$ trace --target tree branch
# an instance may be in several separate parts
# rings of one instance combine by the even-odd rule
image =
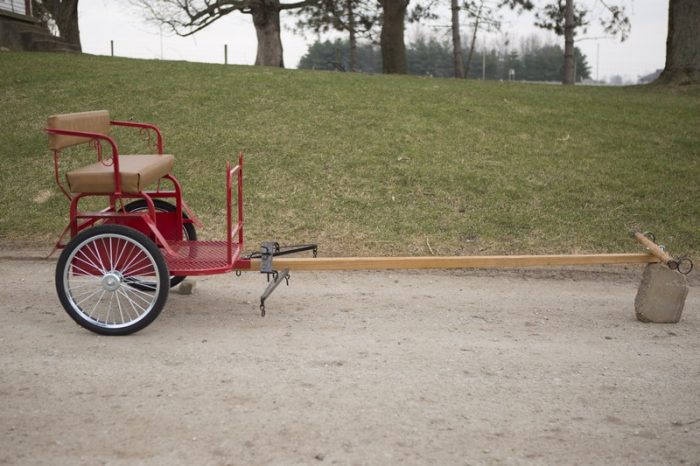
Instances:
[[[192,2],[192,0],[131,0],[131,3],[135,4],[146,10],[152,21],[168,26],[179,36],[186,37],[196,33],[220,18],[235,11],[249,14],[252,0],[203,0],[199,2]]]
[[[300,8],[316,3],[314,0],[305,0],[303,1],[297,2],[289,4],[284,4],[280,3],[279,7],[280,11],[285,10]]]

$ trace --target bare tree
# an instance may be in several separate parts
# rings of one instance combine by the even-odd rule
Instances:
[[[563,85],[572,85],[575,83],[574,68],[574,31],[575,27],[574,16],[574,9],[573,0],[566,0],[565,9],[564,36],[565,40],[564,57],[564,70]]]
[[[332,29],[347,32],[349,36],[349,44],[350,52],[349,69],[356,72],[358,63],[357,50],[358,37],[371,37],[376,23],[379,19],[379,13],[374,0],[316,0],[316,2],[308,5],[299,10],[300,20],[297,24],[297,28],[301,30],[309,28],[316,32],[326,32]]]
[[[461,39],[459,13],[460,9],[459,0],[451,0],[452,41],[453,47],[453,54],[454,76],[456,78],[464,78],[464,67],[462,54]]]
[[[382,56],[383,72],[390,74],[406,74],[407,70],[406,53],[406,49],[404,39],[404,35],[406,14],[409,0],[379,0],[382,10],[382,25],[380,37],[380,45]]]
[[[574,43],[575,37],[578,32],[586,33],[587,29],[591,23],[588,19],[590,11],[584,8],[580,8],[573,0],[549,0],[545,3],[529,0],[502,0],[502,5],[507,5],[515,9],[535,11],[535,26],[552,31],[565,38],[565,54],[563,84],[574,84]],[[612,4],[605,0],[599,0],[601,5],[605,7],[606,14],[599,16],[598,21],[606,33],[615,36],[620,36],[621,41],[625,41],[631,29],[631,25],[623,7]]]
[[[414,22],[424,19],[436,19],[437,15],[432,11],[439,0],[419,0],[409,13],[408,8],[410,0],[378,0],[381,10],[381,20],[380,47],[382,54],[383,72],[389,74],[407,74],[406,49],[404,39],[405,21]]]
[[[671,84],[681,84],[700,83],[700,3],[696,0],[669,0],[669,9],[668,29],[665,67],[657,82]]]
[[[189,36],[203,29],[222,17],[234,12],[238,12],[251,15],[256,32],[258,44],[255,65],[283,67],[283,51],[280,33],[280,12],[305,7],[316,0],[304,0],[291,3],[283,3],[279,0],[131,0],[136,4],[145,9],[150,19],[170,27],[177,34],[183,36]]]
[[[465,67],[465,78],[468,77],[475,48],[478,33],[481,28],[492,31],[500,30],[500,20],[494,8],[486,4],[486,0],[466,0],[464,5],[467,16],[473,19],[472,28],[472,36],[469,46],[469,50]]]

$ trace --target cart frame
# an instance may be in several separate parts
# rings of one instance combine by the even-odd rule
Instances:
[[[155,190],[123,189],[120,153],[116,141],[106,133],[112,125],[136,129],[147,135],[150,148],[151,135],[155,134],[157,155],[137,156],[161,166],[165,152],[161,130],[153,124],[108,119],[107,111],[51,116],[46,130],[53,152],[55,181],[70,203],[68,224],[55,244],[54,250],[62,249],[56,269],[56,287],[59,298],[67,313],[80,325],[95,332],[108,335],[124,335],[138,331],[150,324],[162,310],[170,288],[189,276],[213,275],[234,271],[257,270],[268,275],[268,285],[260,300],[261,315],[265,316],[265,301],[281,282],[288,281],[290,270],[410,269],[489,268],[633,263],[642,264],[661,262],[683,273],[692,271],[692,261],[686,257],[672,258],[649,238],[639,233],[633,234],[650,252],[642,254],[598,254],[566,255],[419,257],[374,257],[316,258],[317,246],[313,244],[281,248],[277,242],[263,242],[261,250],[244,256],[243,170],[244,156],[239,151],[237,163],[226,162],[226,238],[222,241],[197,241],[195,228],[203,225],[183,199],[181,184],[169,169],[150,180],[157,185]],[[112,177],[112,189],[90,192],[70,192],[62,182],[59,165],[62,148],[89,142],[97,151],[97,170]],[[91,198],[106,198],[107,206],[97,211],[81,210],[81,201]],[[314,259],[296,258],[275,260],[280,272],[273,267],[273,256],[313,250]],[[65,118],[67,128],[51,123],[53,118]],[[103,142],[111,149],[108,159],[103,156]],[[90,118],[96,115],[99,124],[91,125]],[[81,122],[86,122],[87,130],[79,128]],[[163,189],[162,184],[171,184],[171,189]]]

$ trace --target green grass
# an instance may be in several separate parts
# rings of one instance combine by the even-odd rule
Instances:
[[[640,250],[626,234],[632,228],[651,230],[675,253],[698,253],[700,221],[700,89],[562,87],[556,86],[303,71],[124,59],[79,55],[0,53],[0,206],[0,237],[6,242],[25,240],[49,243],[64,228],[68,204],[55,187],[50,156],[42,129],[49,114],[109,108],[113,117],[159,124],[165,136],[166,152],[177,154],[176,174],[183,183],[186,199],[208,226],[200,237],[223,238],[224,165],[239,149],[245,152],[245,199],[248,243],[251,247],[266,238],[283,242],[318,241],[324,254],[379,255],[427,254],[430,246],[435,254],[608,252]],[[143,151],[141,142],[119,130],[118,137],[126,138],[122,152]],[[84,154],[65,155],[64,160],[87,160]]]

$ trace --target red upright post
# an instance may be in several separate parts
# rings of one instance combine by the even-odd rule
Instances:
[[[240,167],[238,175],[238,211],[239,233],[239,247],[242,251],[244,241],[243,240],[244,235],[243,232],[243,224],[244,220],[243,213],[243,153],[239,151],[239,167]]]

